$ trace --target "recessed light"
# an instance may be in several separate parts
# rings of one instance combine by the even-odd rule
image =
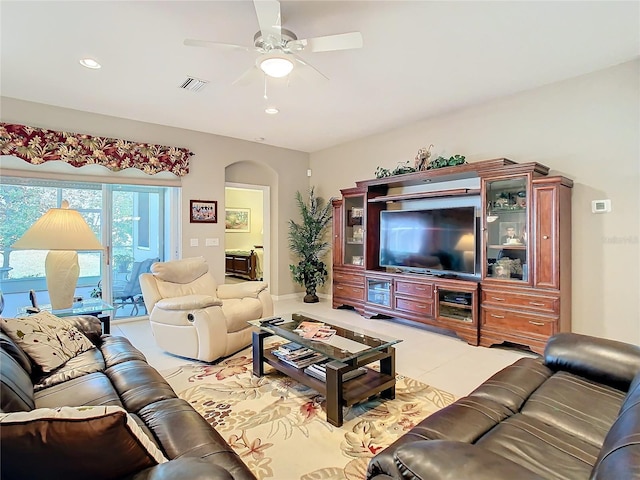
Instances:
[[[101,65],[95,60],[91,58],[84,58],[79,61],[79,63],[83,66],[92,69],[100,69]]]
[[[277,108],[273,107],[269,107],[265,109],[265,113],[269,114],[270,115],[274,115],[280,112],[279,111]]]
[[[266,139],[263,137],[256,137],[255,140],[257,142],[262,142]]]

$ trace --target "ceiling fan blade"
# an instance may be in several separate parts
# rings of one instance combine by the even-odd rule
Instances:
[[[252,66],[250,69],[245,72],[237,79],[231,85],[236,85],[245,86],[250,84],[260,79],[264,75],[262,71],[256,66]]]
[[[295,68],[293,71],[299,73],[300,77],[308,81],[316,82],[321,81],[327,81],[330,79],[322,73],[316,68],[298,56],[292,54],[292,55],[301,68]]]
[[[294,51],[298,51],[302,50],[314,52],[332,51],[362,48],[363,44],[362,34],[359,32],[346,33],[305,39],[294,40],[287,43],[287,47]]]
[[[185,39],[183,43],[187,46],[203,47],[208,48],[222,48],[233,49],[237,50],[250,51],[255,50],[255,48],[244,46],[217,42],[201,40],[191,39]]]
[[[254,0],[254,4],[261,33],[264,41],[269,44],[276,45],[280,45],[282,40],[281,31],[281,18],[280,3],[276,0]]]

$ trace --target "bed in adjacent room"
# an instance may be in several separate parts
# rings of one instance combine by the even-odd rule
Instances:
[[[262,267],[262,261],[263,251],[261,246],[254,246],[254,248],[245,250],[239,249],[231,249],[225,251],[225,273],[228,275],[236,276],[252,280],[261,280],[263,276]]]

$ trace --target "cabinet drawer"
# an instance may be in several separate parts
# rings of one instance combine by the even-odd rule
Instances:
[[[433,302],[422,302],[411,299],[401,298],[395,297],[395,309],[420,314],[420,315],[432,317],[434,307]]]
[[[343,284],[334,285],[333,292],[334,297],[339,297],[348,299],[353,300],[364,301],[364,288]]]
[[[482,308],[482,327],[492,328],[500,330],[515,331],[543,336],[551,336],[555,330],[556,320],[552,318],[548,318],[505,310],[488,308]]]
[[[412,282],[400,281],[396,280],[395,285],[395,293],[398,294],[413,295],[420,298],[425,299],[429,299],[433,298],[433,292],[434,288],[432,283],[416,283]]]
[[[552,314],[559,314],[559,298],[552,296],[543,296],[524,293],[515,293],[504,291],[499,291],[483,290],[482,295],[482,305],[489,304],[497,306],[524,308]]]
[[[333,279],[334,283],[350,283],[361,284],[364,288],[364,275],[356,273],[348,273],[333,271]]]

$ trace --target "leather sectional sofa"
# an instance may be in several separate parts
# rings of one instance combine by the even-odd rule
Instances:
[[[570,333],[561,333],[551,338],[546,346],[543,358],[524,358],[494,375],[469,395],[428,417],[371,460],[367,475],[368,480],[407,479],[502,479],[506,480],[559,479],[628,480],[640,478],[640,347],[619,342]]]
[[[122,448],[125,436],[113,432],[119,427],[115,424],[95,424],[103,433],[88,432],[90,440],[78,446],[78,438],[65,438],[82,433],[78,428],[78,421],[65,419],[66,425],[43,422],[5,425],[0,426],[2,437],[1,459],[3,480],[21,479],[90,478],[124,478],[134,480],[194,479],[203,480],[255,480],[255,477],[219,434],[185,401],[179,398],[159,373],[147,363],[144,356],[123,337],[102,335],[100,322],[93,317],[68,317],[80,331],[86,335],[96,347],[78,355],[50,374],[42,374],[20,347],[3,331],[0,335],[1,403],[2,417],[21,415],[6,412],[32,413],[37,409],[51,409],[55,414],[57,407],[104,406],[122,406],[126,412],[116,409],[127,419],[132,419],[168,461],[138,469],[116,452],[127,454],[139,447],[136,440],[129,446]],[[76,446],[72,452],[64,449],[67,442]],[[127,471],[125,475],[113,473]]]

